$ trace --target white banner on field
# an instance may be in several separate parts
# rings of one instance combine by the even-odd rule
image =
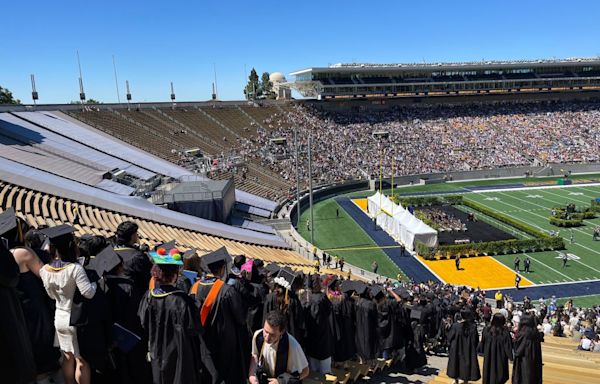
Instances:
[[[374,195],[368,198],[368,211],[371,217],[376,216],[376,221],[379,226],[394,238],[405,244],[406,248],[412,251],[414,250],[416,241],[420,241],[428,246],[432,247],[437,245],[437,232],[417,218],[399,204],[395,204],[386,196],[377,191]]]

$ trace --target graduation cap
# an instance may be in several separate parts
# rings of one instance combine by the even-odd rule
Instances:
[[[171,241],[164,243],[159,243],[155,245],[154,250],[155,251],[156,251],[160,248],[164,248],[168,250],[173,249],[171,248],[176,248],[176,242],[175,240],[171,240]]]
[[[275,283],[289,290],[292,288],[295,278],[296,280],[296,275],[293,273],[285,269],[280,269],[280,270],[277,276],[274,280]]]
[[[334,289],[335,287],[339,282],[338,278],[334,276],[333,275],[331,279],[328,283],[328,288],[330,289]]]
[[[347,293],[355,290],[355,281],[349,280],[346,280],[342,281],[340,288],[343,293]]]
[[[281,269],[278,264],[273,263],[271,263],[264,268],[269,274],[274,275],[278,273]]]
[[[6,209],[3,213],[0,214],[0,236],[3,235],[17,227],[17,220],[14,209],[11,207]]]
[[[376,297],[382,296],[384,291],[382,287],[378,285],[373,285],[375,286],[370,287],[370,292],[373,298],[378,298]]]
[[[368,286],[364,282],[360,281],[355,281],[354,284],[354,288],[355,292],[359,295],[362,295],[367,290]]]
[[[159,246],[153,251],[149,252],[150,258],[151,256],[155,264],[160,265],[183,265],[182,256],[182,252],[175,247],[175,240],[165,243]]]
[[[47,238],[50,243],[54,243],[64,237],[68,236],[72,236],[72,233],[76,230],[71,225],[65,224],[61,224],[61,225],[50,227],[40,230],[40,232]]]
[[[99,277],[104,275],[104,274],[109,272],[122,263],[122,259],[114,250],[112,246],[108,246],[98,253],[95,257],[91,259],[87,267],[87,269],[95,270]]]
[[[202,269],[208,273],[211,273],[211,268],[218,268],[224,264],[229,264],[231,261],[231,257],[227,251],[227,250],[224,246],[216,250],[201,257],[201,265]]]
[[[394,292],[403,299],[407,300],[410,299],[410,295],[411,296],[408,290],[404,288],[400,287],[395,289],[394,288]]]

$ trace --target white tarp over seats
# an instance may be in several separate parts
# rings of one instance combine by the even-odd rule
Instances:
[[[437,245],[437,232],[417,218],[401,206],[392,202],[389,198],[377,191],[374,195],[368,198],[368,211],[371,216],[377,215],[376,222],[380,227],[393,237],[406,245],[407,249],[414,250],[416,241],[420,241],[426,245],[432,247]]]

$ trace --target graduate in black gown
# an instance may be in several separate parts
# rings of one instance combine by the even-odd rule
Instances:
[[[356,354],[355,335],[356,331],[355,324],[355,303],[351,296],[354,291],[353,281],[345,280],[340,287],[341,295],[330,297],[332,304],[333,312],[338,332],[335,345],[333,358],[334,362],[342,362],[354,358]]]
[[[306,293],[305,309],[306,327],[306,340],[305,342],[306,354],[308,358],[310,370],[314,372],[327,373],[331,372],[331,359],[333,355],[335,342],[334,337],[334,323],[332,305],[325,293],[322,292],[321,279],[321,275],[315,274],[310,276],[310,289]]]
[[[461,316],[462,320],[452,325],[448,334],[448,341],[449,345],[447,371],[448,376],[455,379],[456,384],[459,378],[465,382],[478,380],[481,378],[479,366],[477,358],[477,349],[479,342],[479,338],[476,324],[474,322],[474,315],[470,310],[466,309],[461,311]]]
[[[514,360],[512,376],[512,384],[542,384],[542,354],[541,345],[544,335],[536,329],[534,318],[529,315],[523,315],[520,320],[519,324],[518,335],[514,343]]]
[[[12,255],[6,247],[2,235],[2,223],[0,217],[0,302],[2,306],[2,316],[0,316],[0,369],[2,382],[20,384],[28,383],[35,379],[36,373],[35,362],[31,343],[18,296],[15,289],[19,279],[19,269]]]
[[[41,237],[36,230],[28,230],[25,235],[25,246],[21,246],[18,233],[23,231],[18,227],[22,224],[14,217],[17,227],[2,236],[14,239],[12,253],[19,267],[20,273],[17,289],[30,338],[35,346],[33,350],[38,382],[42,382],[51,373],[59,369],[60,350],[54,346],[55,331],[54,322],[54,303],[49,297],[39,276],[39,272],[44,263],[40,259],[31,246],[40,248],[42,242]],[[6,217],[9,212],[5,212],[2,217]]]
[[[231,258],[224,247],[201,257],[202,268],[207,272],[205,277],[194,284],[191,291],[195,297],[197,306],[200,310],[201,316],[200,321],[206,346],[211,355],[216,372],[212,372],[214,383],[238,384],[244,383],[248,376],[250,357],[250,353],[246,351],[245,338],[247,327],[240,295],[232,286],[226,284],[223,280],[227,275],[226,271]]]
[[[140,250],[136,244],[139,243],[138,230],[138,226],[134,222],[128,221],[124,221],[118,225],[116,233],[117,245],[114,249],[123,261],[124,269],[124,275],[133,280],[134,286],[141,298],[148,289],[150,278],[150,271],[152,264],[148,255]]]
[[[138,304],[141,300],[132,280],[124,275],[122,259],[109,245],[92,259],[87,268],[94,269],[99,273],[103,274],[104,278],[98,282],[99,290],[104,294],[109,311],[112,316],[111,330],[117,324],[141,338],[144,334],[138,314]],[[124,383],[138,384],[147,383],[152,381],[150,365],[146,360],[147,344],[147,339],[142,339],[130,350],[124,351],[118,346],[110,350],[110,374],[105,375],[111,384]]]
[[[198,312],[193,301],[187,293],[176,289],[175,285],[182,263],[181,254],[177,252],[163,251],[159,247],[158,252],[152,254],[154,262],[151,272],[155,282],[155,288],[148,291],[142,300],[138,312],[144,333],[148,340],[150,362],[152,369],[152,383],[157,384],[185,384],[202,382],[201,345],[200,331]]]
[[[273,291],[268,294],[264,303],[263,319],[270,311],[277,310],[285,315],[287,320],[286,331],[290,334],[302,345],[306,335],[306,330],[304,312],[301,302],[297,295],[298,288],[301,281],[294,272],[287,269],[281,269],[274,281],[274,286]]]
[[[395,346],[394,323],[395,321],[393,309],[386,295],[386,291],[380,286],[376,285],[371,289],[377,308],[377,320],[378,348],[380,353],[379,357],[386,359],[390,359]]]
[[[506,319],[502,314],[496,313],[492,318],[490,326],[483,329],[481,341],[479,347],[479,352],[483,354],[484,358],[483,365],[483,384],[501,384],[506,383],[509,379],[509,365],[508,361],[513,359],[512,342],[512,338],[506,326]]]
[[[356,281],[356,292],[359,296],[356,302],[356,329],[355,342],[357,353],[362,363],[376,358],[378,353],[377,318],[377,309],[376,304],[372,301],[366,284]]]

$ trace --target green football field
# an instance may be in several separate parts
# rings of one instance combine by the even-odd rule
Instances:
[[[581,185],[556,188],[543,188],[463,193],[464,198],[472,200],[544,231],[560,230],[560,234],[565,240],[570,259],[564,269],[558,252],[538,252],[526,254],[518,254],[522,261],[527,254],[532,259],[531,272],[525,276],[535,284],[550,284],[591,280],[600,280],[600,241],[592,241],[592,229],[600,223],[600,218],[585,221],[585,226],[571,229],[561,229],[550,224],[548,219],[552,207],[574,203],[579,207],[588,207],[592,199],[600,196],[600,186]],[[352,248],[374,248],[369,249],[337,250],[329,251],[335,255],[342,256],[350,263],[369,270],[374,259],[378,262],[380,274],[395,278],[400,270],[373,241],[345,212],[333,198],[316,204],[314,208],[315,218],[315,244],[321,249]],[[305,224],[310,215],[307,209],[302,215],[299,231],[306,239],[310,238]],[[515,254],[494,256],[497,260],[512,269]],[[513,232],[520,237],[527,236],[506,225],[478,215],[482,219],[487,220],[509,232]],[[445,184],[445,189],[439,185],[419,186],[419,192],[423,192],[422,188],[426,187],[444,193],[450,184]],[[507,184],[513,180],[486,180],[487,184]],[[481,185],[481,182],[465,182],[460,186]],[[373,192],[363,191],[354,194],[364,196]],[[336,208],[340,210],[340,218],[336,218]],[[586,301],[597,298],[581,298]],[[573,244],[569,241],[573,233]]]
[[[564,269],[558,252],[537,252],[528,254],[532,261],[531,267],[532,273],[525,275],[531,281],[538,284],[569,282],[600,279],[600,241],[593,241],[592,237],[593,227],[600,225],[600,218],[584,221],[584,226],[571,229],[561,229],[550,224],[548,218],[550,216],[552,207],[563,206],[570,203],[575,203],[578,207],[589,207],[591,200],[600,196],[600,186],[572,186],[561,188],[542,188],[519,190],[483,192],[464,194],[465,198],[485,205],[490,208],[542,230],[546,231],[559,230],[567,245],[567,252],[570,258]],[[497,260],[512,268],[515,255],[496,256]],[[523,259],[524,255],[520,253],[519,257]]]

